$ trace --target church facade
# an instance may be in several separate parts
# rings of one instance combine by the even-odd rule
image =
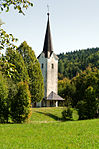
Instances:
[[[50,27],[49,16],[49,12],[48,15],[47,13],[48,17],[46,32],[44,42],[43,50],[39,56],[38,57],[39,62],[41,66],[42,73],[44,78],[44,90],[45,92],[44,97],[42,101],[36,104],[39,107],[51,107],[49,106],[53,107],[56,106],[56,108],[59,104],[59,101],[63,101],[64,99],[59,96],[58,93],[58,58],[54,52],[53,50],[52,43]]]

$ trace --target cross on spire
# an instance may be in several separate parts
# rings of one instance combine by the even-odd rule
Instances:
[[[47,5],[48,13],[47,12],[48,18],[50,14],[49,11],[49,5]]]
[[[49,5],[47,5],[48,13],[49,15]]]

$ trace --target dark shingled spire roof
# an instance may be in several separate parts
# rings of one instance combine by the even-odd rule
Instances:
[[[50,56],[51,55],[53,51],[51,39],[50,25],[49,20],[49,13],[47,14],[48,16],[48,18],[46,31],[44,43],[43,52],[45,53],[45,57],[48,58],[48,52],[50,52]]]

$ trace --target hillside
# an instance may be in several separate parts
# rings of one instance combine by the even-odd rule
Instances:
[[[84,71],[89,65],[92,69],[94,67],[99,68],[99,48],[92,48],[90,49],[80,50],[78,51],[70,52],[63,54],[65,53],[62,53],[58,55],[59,59],[59,79],[64,79],[62,78],[66,77],[70,79],[71,79],[75,76],[82,71]]]

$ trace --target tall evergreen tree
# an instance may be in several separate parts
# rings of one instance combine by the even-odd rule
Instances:
[[[18,87],[17,92],[15,96],[12,100],[11,105],[11,117],[13,122],[20,123],[24,122],[27,118],[28,119],[31,112],[31,108],[30,110],[31,105],[31,101],[30,92],[28,86],[28,84],[23,82],[19,82],[18,85]]]
[[[26,81],[29,82],[29,78],[26,66],[25,65],[23,58],[21,55],[20,53],[19,55],[19,52],[15,50],[13,50],[9,48],[10,49],[7,49],[6,53],[6,57],[8,61],[9,62],[15,65],[16,72],[14,73],[12,77],[14,78],[12,78],[14,82],[15,83],[22,81]]]
[[[24,41],[19,47],[17,50],[22,56],[24,60],[26,67],[27,68],[30,79],[29,87],[30,87],[31,96],[32,102],[38,102],[42,100],[44,96],[44,87],[43,78],[39,62],[38,61],[33,50],[32,49],[32,48],[27,45],[26,41]]]

